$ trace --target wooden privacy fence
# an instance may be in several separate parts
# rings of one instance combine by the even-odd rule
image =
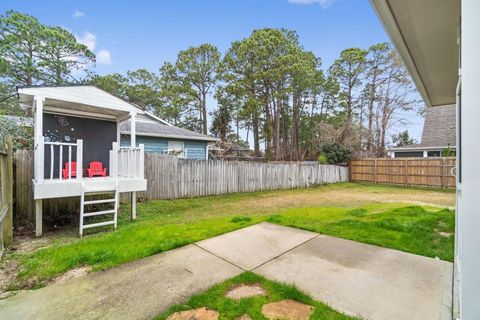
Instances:
[[[0,257],[3,252],[5,246],[11,243],[13,234],[12,233],[13,194],[13,171],[12,148],[11,140],[5,141],[1,140],[0,143]]]
[[[449,158],[400,158],[370,159],[352,160],[350,163],[350,181],[367,182],[383,184],[393,184],[409,186],[421,186],[443,188],[455,188],[456,184],[455,172],[456,168],[456,162],[455,158],[447,157]]]
[[[335,182],[348,181],[348,167],[344,167],[332,165],[317,165],[294,163],[275,163],[239,162],[212,160],[208,161],[186,160],[177,157],[155,153],[145,153],[145,163],[144,170],[148,183],[147,192],[138,192],[137,196],[148,200],[157,199],[171,199],[254,191],[306,187]],[[32,183],[33,175],[33,151],[21,150],[15,153],[15,225],[22,225],[34,222],[34,213]],[[48,219],[54,217],[56,221],[65,212],[78,212],[79,202],[78,198],[63,198],[61,199],[48,199],[43,201],[44,218]],[[125,202],[128,198],[128,194],[123,194],[121,198]]]
[[[242,192],[307,187],[328,183],[348,181],[348,168],[334,165],[316,165],[296,163],[267,163],[218,161],[214,160],[206,161],[201,161],[178,159],[177,157],[152,153],[147,153],[145,159],[145,176],[148,181],[148,190],[142,194],[147,199],[172,199]]]

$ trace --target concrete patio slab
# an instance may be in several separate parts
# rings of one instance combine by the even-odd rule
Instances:
[[[223,260],[210,254],[195,246],[190,245],[182,248],[163,253],[104,271],[95,273],[60,284],[51,285],[42,289],[25,292],[4,300],[0,300],[0,319],[34,319],[38,320],[49,319],[151,319],[172,305],[181,302],[193,294],[203,291],[217,283],[240,274],[242,270]]]
[[[318,300],[327,303],[337,310],[366,319],[417,319],[426,320],[451,319],[452,263],[342,239],[322,235],[257,268],[253,271],[273,280],[294,284]]]
[[[256,225],[198,242],[197,245],[211,253],[236,265],[245,270],[251,270],[319,235],[317,233],[266,223],[261,223]]]

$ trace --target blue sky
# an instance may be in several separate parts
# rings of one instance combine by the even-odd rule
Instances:
[[[248,36],[253,29],[266,27],[296,30],[304,47],[323,59],[324,67],[328,67],[344,48],[355,47],[367,48],[372,44],[389,40],[368,1],[368,0],[194,0],[139,0],[135,1],[117,0],[84,0],[80,1],[58,0],[41,1],[29,0],[1,0],[0,5],[1,12],[11,9],[30,14],[38,18],[42,23],[65,27],[91,47],[97,55],[96,73],[103,74],[145,68],[155,72],[164,61],[173,61],[180,50],[207,42],[217,46],[223,52],[228,48],[231,42]],[[423,122],[421,118],[410,115],[409,119],[413,123],[407,127],[415,137],[419,138]]]

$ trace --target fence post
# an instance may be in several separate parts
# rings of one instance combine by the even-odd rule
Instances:
[[[405,159],[405,186],[408,186],[408,159]]]
[[[377,160],[375,157],[374,162],[374,183],[377,184]]]
[[[4,159],[0,163],[4,166],[0,169],[1,177],[1,189],[2,195],[0,195],[0,218],[0,226],[2,229],[0,242],[2,242],[2,248],[9,245],[13,239],[13,146],[11,138],[7,138],[5,142],[4,141],[5,154],[1,155]],[[1,212],[4,207],[7,210],[2,213],[6,214],[1,218]]]
[[[444,189],[446,188],[445,175],[445,158],[442,158],[442,188]]]

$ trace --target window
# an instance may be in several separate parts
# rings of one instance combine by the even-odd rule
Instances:
[[[441,151],[437,150],[435,151],[428,151],[427,154],[428,157],[440,157],[441,155]]]
[[[185,158],[187,157],[187,153],[184,146],[184,142],[182,141],[168,141],[168,149],[167,153],[169,154],[178,156],[180,158]]]
[[[423,151],[406,151],[402,152],[395,152],[395,158],[415,157],[423,157]]]

